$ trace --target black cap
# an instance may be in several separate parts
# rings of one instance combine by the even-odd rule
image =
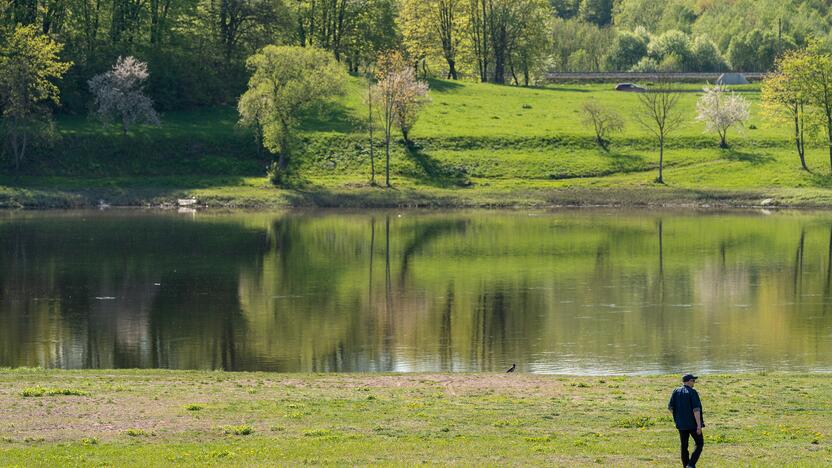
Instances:
[[[692,374],[686,374],[682,377],[682,381],[685,382],[687,382],[691,380],[697,380],[698,377],[697,377]]]

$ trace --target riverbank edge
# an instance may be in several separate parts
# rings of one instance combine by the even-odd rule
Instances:
[[[70,180],[70,188],[62,189],[55,185],[0,185],[0,209],[67,209],[104,207],[149,207],[178,208],[182,199],[196,200],[193,204],[185,203],[190,208],[263,210],[293,208],[531,208],[584,207],[771,208],[832,209],[832,189],[777,188],[744,190],[711,189],[707,188],[695,189],[667,186],[597,187],[561,187],[519,186],[511,188],[443,188],[416,186],[395,186],[390,189],[369,186],[341,187],[324,187],[318,186],[284,189],[269,186],[265,180],[261,184],[187,187],[172,185],[159,186],[143,185],[136,179],[126,184],[112,183],[100,188],[77,180]]]

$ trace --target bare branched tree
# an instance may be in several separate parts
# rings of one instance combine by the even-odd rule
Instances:
[[[605,151],[609,151],[609,135],[615,133],[623,131],[625,124],[623,119],[618,113],[611,109],[606,108],[594,100],[588,100],[582,106],[582,112],[583,116],[582,123],[586,126],[594,129],[596,143]]]
[[[658,139],[659,148],[659,172],[656,182],[664,183],[663,172],[664,146],[667,136],[681,125],[684,119],[678,107],[680,96],[678,88],[668,77],[662,76],[657,80],[655,88],[638,94],[639,105],[634,115],[635,121]]]

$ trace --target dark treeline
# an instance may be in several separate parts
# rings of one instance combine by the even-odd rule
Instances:
[[[86,81],[91,77],[108,69],[118,56],[133,55],[148,63],[150,71],[148,89],[158,108],[165,110],[236,102],[246,83],[245,59],[261,47],[270,44],[293,44],[314,45],[331,51],[353,70],[381,51],[395,46],[397,35],[394,25],[396,7],[394,0],[311,0],[307,1],[259,0],[0,0],[0,15],[3,37],[7,37],[16,25],[36,25],[38,29],[64,45],[63,58],[74,64],[60,85],[64,110],[77,113],[86,113],[89,98]]]
[[[86,80],[108,69],[119,56],[134,56],[149,64],[148,92],[161,110],[234,103],[246,87],[245,59],[267,44],[315,46],[329,51],[350,71],[357,74],[381,52],[391,49],[402,50],[422,75],[527,85],[538,81],[545,71],[767,71],[781,52],[805,45],[811,37],[825,42],[829,39],[830,5],[822,0],[672,0],[664,3],[651,0],[0,0],[0,32],[5,39],[19,25],[31,25],[63,45],[62,59],[74,63],[60,84],[63,111],[85,114],[90,101]]]

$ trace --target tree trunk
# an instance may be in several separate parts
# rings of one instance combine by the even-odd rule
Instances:
[[[659,170],[659,175],[657,181],[658,183],[662,184],[664,183],[663,178],[663,147],[664,139],[662,135],[659,140],[660,145]]]
[[[828,138],[829,152],[830,164],[830,168],[832,171],[832,119],[828,119],[827,122],[827,130]]]
[[[288,165],[289,149],[288,124],[282,123],[281,124],[280,149],[279,153],[278,162],[278,167],[281,173],[285,171]]]
[[[503,51],[496,47],[494,53],[495,62],[493,78],[493,82],[499,84],[505,84],[505,68],[504,55]]]
[[[154,49],[158,46],[159,32],[159,0],[151,0],[150,5],[150,14],[151,18],[150,33],[150,41],[151,45]]]
[[[281,172],[282,172],[286,169],[287,163],[287,158],[285,150],[282,147],[278,154],[278,167]]]
[[[390,180],[390,136],[388,131],[388,135],[386,136],[385,147],[386,158],[385,165],[385,184],[387,188],[391,187]]]
[[[375,185],[375,177],[374,154],[374,149],[373,132],[374,128],[373,117],[372,94],[372,82],[368,76],[368,113],[369,135],[370,154],[371,166],[371,185]]]
[[[799,120],[799,118],[796,114],[794,119],[795,127],[795,138],[796,148],[801,162],[802,168],[808,172],[811,172],[807,166],[805,158],[805,154],[803,141],[801,134],[801,130]]]
[[[448,62],[449,72],[449,78],[450,78],[454,80],[458,80],[458,75],[457,71],[455,67],[455,61],[451,59],[448,59],[447,62]]]

